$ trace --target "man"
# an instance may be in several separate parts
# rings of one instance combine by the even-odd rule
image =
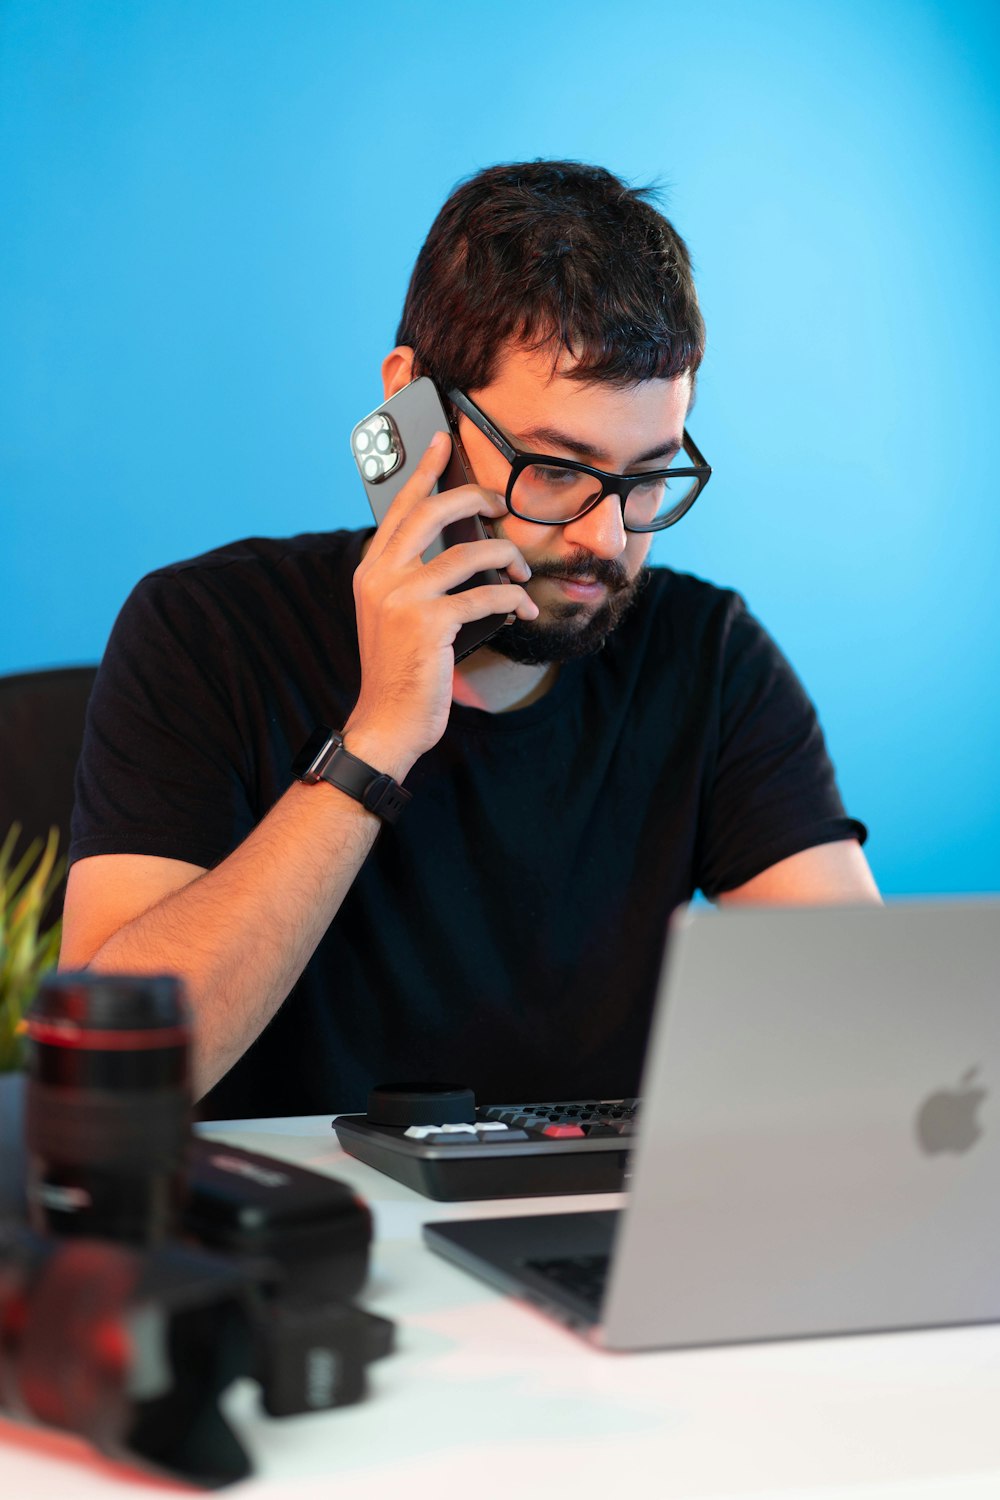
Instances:
[[[399,1076],[471,1083],[482,1100],[634,1093],[668,914],[699,887],[719,902],[878,900],[860,845],[865,829],[844,815],[813,709],[787,664],[735,594],[645,564],[654,527],[675,514],[657,470],[697,464],[683,432],[705,339],[684,243],[647,201],[600,168],[542,162],[490,169],[455,190],[417,259],[395,348],[382,365],[387,396],[425,372],[453,402],[475,483],[435,495],[451,446],[438,437],[376,531],[245,542],[151,575],[133,594],[116,625],[94,692],[79,777],[62,955],[63,966],[183,974],[196,1018],[196,1085],[213,1117],[360,1109],[371,1083]],[[393,827],[337,785],[292,780],[292,761],[317,724],[341,730],[348,755],[405,786],[412,798]],[[462,623],[495,614],[511,617],[497,637],[455,668],[452,644]],[[480,514],[490,537],[421,559],[446,522]],[[449,593],[480,570],[496,568],[510,581]]]

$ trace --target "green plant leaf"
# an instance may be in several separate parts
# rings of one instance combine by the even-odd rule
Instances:
[[[13,824],[0,845],[0,1072],[20,1066],[23,1054],[23,1018],[45,973],[57,963],[61,933],[61,919],[40,930],[46,910],[63,876],[66,860],[58,857],[59,829],[51,828],[43,847],[41,839],[33,840],[12,869],[11,862],[21,830],[20,824]]]

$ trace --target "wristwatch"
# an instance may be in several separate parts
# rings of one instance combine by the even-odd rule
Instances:
[[[342,734],[323,726],[316,728],[293,762],[292,771],[296,778],[308,784],[315,784],[321,778],[363,804],[365,808],[390,823],[394,823],[411,799],[411,795],[389,775],[381,773],[349,752],[344,745]]]

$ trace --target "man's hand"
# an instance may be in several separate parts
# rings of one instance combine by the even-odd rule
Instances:
[[[506,514],[502,497],[469,484],[437,494],[433,488],[448,463],[451,443],[446,433],[439,433],[389,508],[355,574],[354,585],[362,677],[361,693],[343,733],[349,750],[401,781],[416,759],[438,742],[446,727],[452,699],[455,639],[463,624],[497,614],[536,619],[539,610],[521,585],[530,578],[530,569],[515,545],[498,537],[452,546],[426,564],[421,557],[447,524],[477,514],[490,519]],[[449,593],[480,571],[504,568],[513,582],[480,586]]]

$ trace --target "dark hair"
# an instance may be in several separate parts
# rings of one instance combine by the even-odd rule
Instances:
[[[432,374],[440,386],[474,390],[490,383],[502,348],[511,340],[536,349],[551,346],[554,364],[564,348],[576,359],[572,378],[626,384],[696,372],[704,353],[705,335],[686,246],[667,219],[650,203],[652,189],[633,189],[603,168],[565,161],[539,161],[490,167],[459,185],[442,207],[416,260],[396,340],[415,349],[417,369]]]

